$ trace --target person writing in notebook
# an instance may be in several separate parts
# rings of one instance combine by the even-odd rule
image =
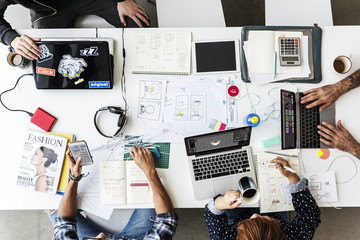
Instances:
[[[116,239],[172,239],[176,229],[178,220],[177,216],[174,212],[171,200],[160,180],[158,175],[154,166],[154,161],[149,150],[137,146],[132,148],[131,155],[138,166],[143,170],[149,181],[152,189],[155,209],[135,209],[126,226],[119,234],[110,234],[106,233],[97,226],[87,221],[77,210],[77,187],[82,177],[81,157],[75,163],[68,150],[66,154],[69,160],[70,172],[70,178],[68,186],[60,203],[59,210],[48,214],[54,226],[54,240],[103,238]]]
[[[360,86],[360,69],[349,76],[342,80],[334,84],[328,85],[322,87],[309,90],[304,93],[304,97],[302,97],[301,102],[303,104],[307,104],[306,108],[311,108],[316,106],[321,105],[319,109],[320,112],[335,102],[340,96],[349,91]],[[336,127],[326,122],[322,122],[318,127],[319,129],[319,133],[322,137],[320,140],[327,145],[349,153],[360,159],[360,143],[356,141],[346,128],[342,126],[341,120],[339,120]]]
[[[216,196],[206,205],[204,215],[207,227],[210,235],[210,239],[226,239],[233,240],[262,239],[273,240],[312,239],[315,231],[321,222],[320,219],[320,210],[315,200],[310,193],[307,186],[309,182],[304,178],[300,179],[297,174],[286,170],[283,166],[291,167],[286,160],[278,156],[270,162],[274,163],[281,174],[288,178],[290,185],[290,190],[292,197],[293,206],[296,212],[296,216],[292,221],[288,221],[286,218],[277,213],[273,213],[264,215],[259,215],[259,209],[240,208],[236,209],[242,203],[237,201],[240,196],[240,191],[228,190],[224,196]]]
[[[82,0],[78,1],[72,0],[64,0],[60,1],[50,0],[36,0],[32,1],[24,0],[0,0],[0,40],[4,45],[9,45],[17,52],[23,56],[31,60],[36,59],[40,56],[40,48],[33,42],[41,40],[38,38],[32,38],[25,35],[20,36],[16,31],[12,29],[10,25],[4,18],[5,11],[9,5],[15,4],[19,4],[26,8],[30,9],[30,14],[33,28],[73,28],[77,17],[81,15],[96,15],[103,18],[112,25],[119,28],[128,27],[139,27],[150,26],[150,20],[144,9],[133,0],[98,0],[90,1]]]

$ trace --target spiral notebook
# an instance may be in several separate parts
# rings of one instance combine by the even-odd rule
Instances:
[[[137,74],[158,74],[181,75],[190,75],[191,57],[191,32],[179,32],[157,31],[136,31],[134,34],[134,41],[135,55],[132,73]]]

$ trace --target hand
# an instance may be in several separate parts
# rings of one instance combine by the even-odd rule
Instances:
[[[26,35],[22,35],[21,37],[17,36],[19,37],[14,38],[12,42],[10,44],[13,49],[22,56],[31,60],[38,59],[38,58],[40,55],[41,54],[40,49],[34,42],[35,41],[40,41],[40,38],[31,38]]]
[[[342,126],[341,121],[340,119],[337,123],[337,128],[334,126],[326,122],[322,122],[323,126],[319,125],[318,128],[319,129],[318,133],[323,137],[319,140],[327,145],[338,149],[350,153],[358,158],[360,158],[360,145],[353,137],[349,132],[349,131]]]
[[[327,85],[322,87],[309,90],[304,92],[304,97],[301,98],[301,104],[306,104],[304,103],[312,102],[305,107],[307,108],[311,108],[316,106],[322,104],[320,108],[319,109],[320,112],[333,103],[343,94],[343,90],[339,84],[330,84],[332,85]]]
[[[279,169],[280,173],[284,176],[287,177],[290,183],[293,184],[297,183],[300,180],[297,174],[295,173],[293,173],[285,169],[283,166],[291,167],[288,161],[278,156],[274,159],[269,162],[274,163],[275,163],[276,168]]]
[[[156,173],[155,167],[154,164],[154,160],[150,151],[141,147],[137,146],[131,148],[132,150],[132,152],[130,153],[135,162],[143,171],[148,178],[153,174]]]
[[[134,20],[137,25],[142,28],[143,28],[143,26],[140,21],[141,20],[148,26],[151,24],[148,22],[149,18],[142,7],[141,7],[136,3],[132,0],[125,0],[122,2],[118,2],[117,7],[118,13],[120,17],[121,22],[125,27],[126,25],[125,16],[127,16]]]
[[[69,161],[69,165],[71,173],[72,176],[75,177],[75,178],[80,176],[82,171],[82,167],[80,165],[82,160],[80,156],[77,161],[74,160],[70,153],[70,150],[67,150],[66,155]]]
[[[228,190],[224,196],[220,196],[215,199],[215,208],[219,210],[220,211],[227,209],[233,209],[238,207],[242,203],[241,201],[237,201],[238,198],[240,198],[240,191]]]

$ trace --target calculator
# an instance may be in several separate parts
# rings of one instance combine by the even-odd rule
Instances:
[[[301,65],[300,46],[300,38],[296,37],[283,37],[279,38],[279,53],[280,65],[283,66],[299,66]]]

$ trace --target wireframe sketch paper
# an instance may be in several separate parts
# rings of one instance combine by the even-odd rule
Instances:
[[[190,74],[191,50],[191,32],[177,32],[155,31],[136,31],[134,34],[135,59],[133,67],[132,73],[155,74],[179,74],[186,75]]]
[[[276,170],[275,164],[269,162],[278,156],[276,155],[263,152],[258,153],[254,154],[254,159],[257,164],[257,172],[258,182],[260,194],[260,212],[262,213],[294,210],[293,208],[291,199],[292,199],[289,189],[289,183],[288,179],[281,174],[277,168]],[[295,170],[298,174],[300,173],[299,158],[297,157],[288,157],[280,156],[289,161],[291,168]],[[289,150],[277,151],[280,153],[288,155],[292,155],[297,156],[297,149]]]
[[[150,120],[160,122],[162,121],[162,115],[165,96],[166,90],[166,80],[139,80],[139,96],[138,105],[137,118],[146,120]]]
[[[338,201],[336,180],[334,171],[327,171],[329,172],[311,173],[302,174],[302,176],[308,179],[308,183],[309,189],[312,195],[317,202],[334,202]]]

